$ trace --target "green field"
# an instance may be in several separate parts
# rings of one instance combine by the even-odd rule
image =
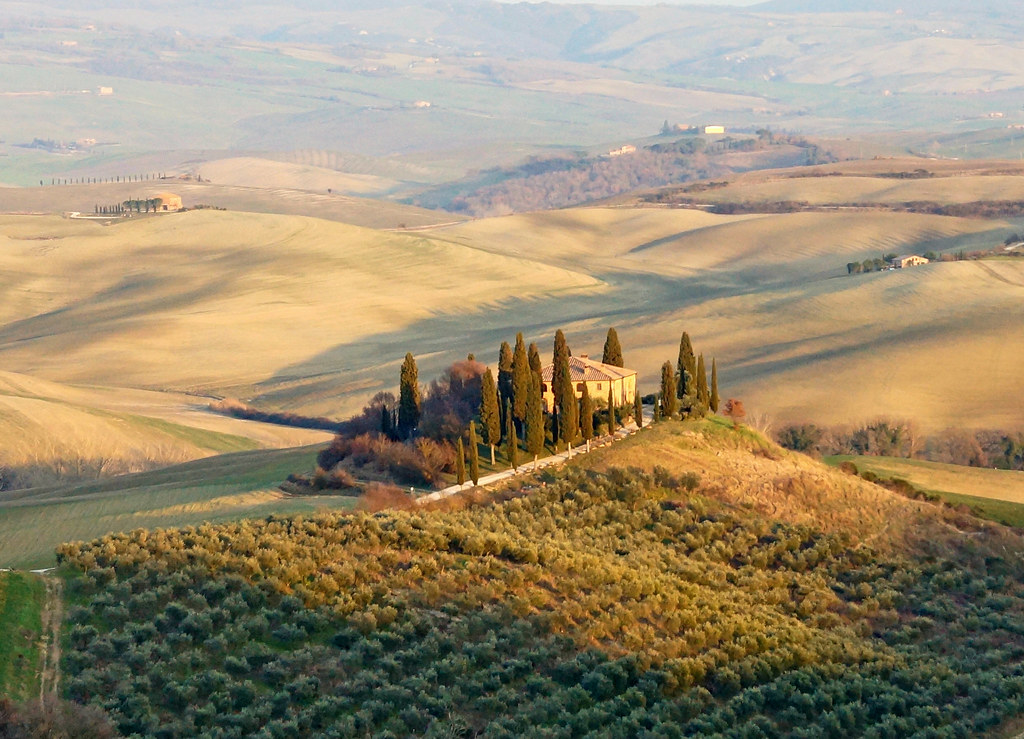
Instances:
[[[42,629],[41,614],[45,593],[43,582],[39,577],[28,573],[12,572],[0,572],[0,697],[23,699],[31,697],[38,691],[39,641]]]
[[[46,567],[55,564],[54,548],[62,542],[89,539],[115,532],[146,528],[173,527],[287,513],[309,513],[324,509],[339,510],[353,505],[354,498],[322,496],[309,497],[287,496],[275,488],[291,473],[312,470],[319,446],[294,449],[266,450],[223,455],[155,471],[119,477],[95,483],[0,493],[0,566],[23,568]]]
[[[906,480],[925,493],[936,495],[950,504],[970,506],[977,514],[985,518],[1016,527],[1024,527],[1024,472],[970,467],[912,459],[866,456],[838,455],[825,458],[828,464],[837,466],[846,461],[852,461],[861,473],[868,471],[884,479],[899,479]]]

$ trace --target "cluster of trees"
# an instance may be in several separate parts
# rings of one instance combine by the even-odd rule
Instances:
[[[138,182],[161,179],[168,179],[164,173],[155,174],[146,174],[106,177],[51,178],[51,185],[89,184],[104,183]],[[41,142],[47,144],[58,145],[57,142]],[[40,180],[38,185],[43,186],[45,181]],[[44,146],[37,146],[34,148],[48,148]],[[36,139],[33,143],[34,144],[40,140]]]
[[[710,142],[702,137],[687,136],[675,141],[649,145],[627,155],[612,157],[596,157],[583,154],[530,160],[517,167],[485,170],[453,198],[447,186],[435,196],[428,195],[420,200],[422,204],[480,217],[516,212],[566,207],[613,196],[643,188],[658,187],[705,177],[709,169],[722,170],[725,166],[715,162],[714,156],[737,151],[755,151],[782,144],[801,146],[808,150],[808,163],[816,163],[822,156],[815,146],[802,139],[776,135],[754,139],[726,137]]]
[[[820,426],[812,423],[790,424],[780,429],[775,436],[778,443],[787,448],[802,452],[825,456],[844,454],[914,458],[943,463],[1024,471],[1024,432],[1018,431],[951,429],[932,434],[922,434],[913,422],[887,419],[878,419],[858,426]]]
[[[392,393],[378,393],[359,415],[341,424],[337,438],[317,459],[322,470],[328,472],[345,460],[359,468],[371,464],[380,472],[391,470],[397,482],[440,485],[442,473],[454,474],[459,484],[479,479],[481,444],[489,451],[491,465],[496,465],[496,450],[501,447],[506,464],[517,469],[521,452],[535,460],[548,448],[571,447],[578,443],[588,444],[603,429],[610,434],[631,415],[642,426],[642,411],[639,393],[632,408],[618,407],[610,384],[607,398],[591,398],[585,382],[581,398],[576,398],[569,370],[570,349],[561,329],[555,335],[552,358],[554,407],[548,413],[543,402],[542,358],[536,344],[527,345],[521,333],[517,334],[514,347],[503,341],[498,354],[497,375],[472,355],[454,364],[424,390],[420,383],[417,363],[410,352],[402,363],[397,399]],[[607,334],[601,362],[618,367],[623,367],[622,347],[614,327]],[[452,460],[438,467],[438,459]],[[446,455],[437,449],[450,450]],[[711,379],[716,382],[715,368]]]
[[[722,507],[690,492],[701,483],[698,476],[616,469],[604,474],[571,469],[548,474],[546,486],[459,510],[417,510],[291,517],[115,535],[59,548],[69,599],[65,683],[69,698],[104,710],[123,734],[142,736],[571,736],[588,734],[676,736],[964,736],[981,734],[1024,710],[1024,588],[1017,565],[978,541],[964,559],[884,554],[839,535],[762,519],[751,509]]]
[[[687,332],[683,332],[681,336],[679,350],[675,366],[669,360],[662,365],[660,390],[655,407],[655,418],[704,418],[709,412],[718,413],[720,402],[718,387],[716,359],[712,359],[710,384],[703,354],[695,356],[691,340]],[[731,410],[738,401],[730,398],[729,403]],[[742,413],[733,416],[739,419]]]

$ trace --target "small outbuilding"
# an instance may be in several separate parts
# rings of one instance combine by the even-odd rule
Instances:
[[[891,264],[897,269],[928,264],[930,260],[924,257],[916,255],[905,255],[903,256],[899,256],[891,260]]]
[[[153,199],[158,201],[157,210],[161,212],[174,212],[182,210],[183,206],[181,197],[175,194],[165,192],[155,195]]]
[[[636,392],[637,371],[606,364],[589,359],[588,355],[569,357],[569,371],[576,398],[581,397],[585,384],[591,398],[595,401],[607,399],[610,388],[617,407],[621,407],[633,404]],[[554,393],[552,388],[553,366],[550,364],[542,368],[542,395],[546,412],[552,412],[554,405]]]

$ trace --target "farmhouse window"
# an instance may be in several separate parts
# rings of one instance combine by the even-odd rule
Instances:
[[[598,382],[596,388],[598,391],[602,390],[602,383]]]
[[[577,383],[576,390],[580,392],[584,391],[583,390],[584,384],[582,383]]]

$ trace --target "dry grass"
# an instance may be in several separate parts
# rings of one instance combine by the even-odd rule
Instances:
[[[745,426],[735,432],[725,420],[717,419],[700,423],[659,423],[626,441],[583,457],[576,463],[602,471],[617,466],[629,466],[651,471],[658,465],[675,475],[697,471],[702,480],[698,493],[740,508],[751,508],[772,519],[852,536],[853,541],[881,549],[928,549],[932,547],[969,547],[977,531],[985,531],[993,543],[1001,540],[1006,531],[1000,527],[929,503],[912,500],[827,466],[804,455],[784,450]]]
[[[280,448],[327,441],[328,433],[237,420],[206,412],[200,399],[178,394],[111,388],[87,388],[63,385],[9,372],[0,372],[0,437],[6,441],[0,446],[0,467],[14,468],[21,484],[41,484],[59,480],[74,480],[135,472],[227,452],[267,447]]]
[[[947,493],[1024,504],[1024,472],[1016,471],[969,467],[918,460],[887,457],[851,457],[844,456],[835,458],[835,463],[851,458],[860,470],[866,470],[886,479],[902,478],[929,492]]]
[[[393,189],[399,184],[395,181],[376,176],[346,173],[323,167],[276,161],[253,157],[234,157],[204,162],[201,166],[202,177],[220,185],[261,188],[282,188],[290,190],[323,193],[330,189],[339,194],[364,195],[378,195]]]

